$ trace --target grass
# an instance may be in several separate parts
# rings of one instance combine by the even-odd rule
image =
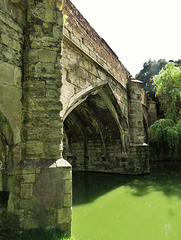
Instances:
[[[68,237],[64,234],[62,234],[58,231],[53,229],[49,230],[39,229],[35,229],[31,230],[26,230],[15,238],[15,240],[76,240],[75,238],[69,237]]]

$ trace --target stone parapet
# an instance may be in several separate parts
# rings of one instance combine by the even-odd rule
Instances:
[[[64,29],[64,35],[75,44],[83,51],[87,54],[97,62],[108,72],[121,84],[125,87],[129,78],[131,75],[129,72],[120,61],[117,56],[106,42],[105,40],[101,38],[98,34],[90,25],[87,21],[75,7],[70,0],[65,1],[64,13],[68,16],[67,20],[68,24]]]

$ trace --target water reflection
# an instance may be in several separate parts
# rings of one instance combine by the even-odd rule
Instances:
[[[150,175],[137,176],[117,175],[100,173],[96,173],[74,172],[73,175],[73,205],[85,204],[92,202],[99,197],[121,186],[128,186],[133,189],[131,193],[136,196],[140,197],[150,193],[153,189],[156,191],[162,191],[165,195],[170,196],[176,196],[181,198],[181,164],[177,163],[178,164],[161,164],[157,167],[152,166]]]
[[[181,230],[180,226],[181,218],[181,164],[167,166],[163,165],[152,168],[151,174],[142,176],[124,176],[107,174],[87,173],[73,173],[73,216],[72,229],[73,235],[76,239],[87,240],[111,240],[115,239],[128,240],[181,240]]]

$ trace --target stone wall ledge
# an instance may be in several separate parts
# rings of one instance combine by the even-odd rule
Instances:
[[[30,160],[21,160],[17,167],[17,171],[20,170],[26,170],[39,169],[43,169],[60,168],[70,168],[71,170],[72,166],[67,161],[62,158],[62,159],[55,160],[51,160],[43,159],[36,161],[34,159]]]
[[[65,159],[61,158],[62,159],[58,159],[55,163],[50,166],[50,168],[57,168],[61,167],[65,168],[66,167],[71,168],[72,167],[70,163],[68,163]]]

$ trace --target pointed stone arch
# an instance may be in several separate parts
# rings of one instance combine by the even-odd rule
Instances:
[[[124,139],[128,129],[128,124],[114,95],[108,83],[107,82],[103,82],[93,87],[92,86],[80,92],[72,98],[71,98],[67,109],[63,117],[64,125],[64,130],[66,137],[66,146],[63,153],[65,159],[67,159],[73,166],[73,168],[80,170],[88,170],[111,171],[115,168],[119,168],[122,156],[126,154],[127,148]]]

